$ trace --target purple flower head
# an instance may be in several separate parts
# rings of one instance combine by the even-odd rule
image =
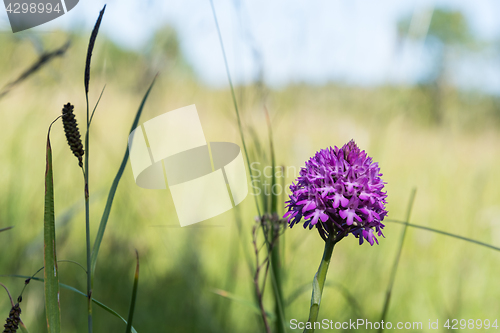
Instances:
[[[385,182],[383,182],[378,164],[363,151],[358,148],[355,142],[352,140],[341,148],[329,148],[319,151],[307,162],[305,167],[301,169],[300,174],[295,183],[290,186],[291,194],[286,206],[288,210],[284,217],[288,219],[290,228],[304,219],[304,228],[317,228],[322,238],[326,241],[331,232],[337,241],[351,233],[358,239],[361,245],[365,239],[372,245],[378,241],[375,235],[383,236],[382,230],[385,226],[381,222],[387,214],[385,207],[387,194],[383,190]]]

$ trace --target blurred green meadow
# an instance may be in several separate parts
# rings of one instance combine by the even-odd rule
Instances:
[[[500,98],[472,91],[460,91],[449,85],[441,91],[439,123],[434,119],[435,101],[432,89],[427,85],[363,87],[332,83],[319,86],[294,83],[279,89],[257,84],[235,87],[252,164],[268,173],[256,181],[270,181],[270,152],[264,105],[270,113],[277,166],[283,166],[285,188],[294,180],[306,160],[323,147],[340,146],[352,139],[379,163],[387,183],[389,219],[404,221],[411,190],[418,189],[409,222],[470,238],[500,247],[500,132]],[[140,277],[134,324],[138,332],[261,332],[263,320],[249,303],[255,303],[253,287],[254,259],[251,234],[257,214],[251,188],[244,202],[229,212],[189,227],[180,228],[169,190],[147,190],[136,186],[129,165],[118,188],[97,264],[93,296],[125,317],[129,308],[137,248],[140,256]],[[0,98],[0,229],[12,225],[14,229],[0,233],[0,280],[16,298],[24,285],[24,279],[3,276],[13,274],[30,275],[43,266],[43,207],[46,134],[50,123],[60,114],[64,103],[73,103],[80,128],[84,131],[85,105],[83,74],[88,33],[55,32],[43,34],[0,34],[0,88],[13,81],[40,56],[40,51],[58,49],[68,38],[72,43],[64,56],[55,58]],[[90,186],[91,233],[95,236],[108,192],[126,148],[128,132],[140,101],[156,72],[160,73],[139,123],[168,111],[196,103],[207,141],[241,142],[229,88],[214,88],[199,82],[181,54],[174,34],[167,28],[156,35],[147,49],[137,52],[121,49],[103,35],[98,38],[92,62],[90,98],[92,106],[107,85],[91,127]],[[429,321],[439,321],[441,327],[447,319],[500,319],[500,252],[440,234],[408,227],[387,318],[390,322],[422,322],[425,332]],[[363,318],[373,322],[380,319],[390,274],[404,226],[388,221],[379,245],[360,245],[351,235],[335,247],[319,317],[341,322]],[[82,174],[66,143],[61,122],[55,123],[51,133],[53,153],[58,258],[85,263],[85,224]],[[307,321],[312,284],[323,250],[323,243],[316,231],[295,227],[285,232],[280,243],[285,313],[288,332],[300,332],[289,328],[289,320]],[[43,284],[32,280],[23,295],[21,318],[32,333],[45,331]],[[62,332],[86,332],[86,299],[69,290],[61,289]],[[60,282],[85,291],[86,277],[81,268],[70,263],[59,263]],[[123,322],[94,305],[94,328],[96,332],[119,332],[125,329]],[[0,291],[0,318],[6,317],[11,306],[5,293]],[[268,280],[265,296],[266,311],[274,312],[272,290]],[[280,192],[279,214],[283,214],[285,190]],[[215,290],[223,290],[236,297],[221,297]]]

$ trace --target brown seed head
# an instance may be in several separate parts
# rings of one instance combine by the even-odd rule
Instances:
[[[69,103],[63,106],[62,114],[62,118],[64,129],[68,144],[70,148],[74,155],[78,158],[80,167],[84,166],[83,165],[83,158],[84,152],[82,143],[77,123],[75,116],[73,112],[74,106]]]
[[[6,324],[4,325],[4,329],[3,333],[16,333],[19,326],[21,310],[19,304],[20,303],[16,303],[11,309],[9,316],[6,320]]]

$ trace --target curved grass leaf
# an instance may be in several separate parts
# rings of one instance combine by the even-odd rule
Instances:
[[[103,94],[106,87],[106,85],[105,84],[96,103],[90,117],[89,122],[89,127],[91,123],[96,110],[99,104]]]
[[[126,324],[128,324],[126,319],[119,315],[117,312],[106,305],[97,300],[93,298],[92,297],[92,302],[106,311],[111,314],[123,321]],[[60,285],[61,287],[75,292],[87,298],[87,295],[81,291],[71,286],[67,285],[61,283]],[[133,333],[137,333],[136,329],[132,326],[131,331]]]
[[[57,57],[63,57],[70,45],[69,39],[64,45],[57,49],[53,51],[47,52],[43,52],[39,57],[35,63],[34,63],[28,68],[15,80],[9,83],[0,90],[0,99],[8,93],[16,86],[24,81],[30,77]]]
[[[255,303],[241,297],[233,294],[224,290],[219,289],[215,289],[211,291],[218,295],[246,306],[258,315],[260,316],[261,315],[261,311],[258,305]],[[274,314],[270,313],[266,311],[266,315],[272,320],[276,319],[275,318]]]
[[[131,303],[129,311],[127,328],[126,329],[126,333],[130,333],[131,331],[134,313],[137,294],[139,275],[139,255],[136,249],[136,254],[137,260],[136,269],[134,279],[133,289]]]
[[[45,191],[44,226],[44,279],[45,305],[47,324],[49,333],[59,333],[61,320],[60,314],[59,295],[59,280],[56,253],[55,226],[54,201],[53,175],[52,162],[52,153],[49,136],[50,134],[50,127],[47,135],[46,156]]]
[[[93,298],[92,297],[92,302],[106,311],[111,314],[123,321],[126,324],[128,324],[127,321],[114,310],[109,307],[101,302]],[[71,286],[67,285],[61,283],[60,286],[64,288],[75,292],[87,298],[87,295],[81,291]],[[133,333],[137,333],[137,332],[133,326],[130,331]]]
[[[106,311],[118,318],[126,324],[127,324],[127,320],[120,316],[117,312],[106,305],[97,300],[93,298],[92,297],[92,302]],[[81,291],[71,286],[61,283],[59,283],[60,287],[70,290],[86,298],[87,298],[87,295]],[[32,280],[40,282],[44,282],[44,280],[45,279],[36,277],[21,275],[3,275],[1,276],[13,277],[22,278],[24,279],[29,278]],[[132,333],[137,333],[137,332],[133,326],[132,329],[131,327]]]
[[[6,231],[12,229],[13,227],[14,226],[9,226],[11,227],[8,227],[0,229],[0,232]]]
[[[95,268],[100,247],[107,224],[109,217],[114,198],[117,188],[126,166],[129,155],[129,151],[127,147],[123,158],[121,164],[110,189],[104,211],[101,220],[92,251],[91,268],[92,275],[96,274],[95,273]],[[130,131],[131,132],[137,127],[143,108],[156,79],[156,75],[142,100],[142,101],[137,112]]]
[[[405,224],[409,227],[411,227],[428,231],[440,234],[454,238],[462,240],[482,246],[498,251],[500,251],[500,248],[492,245],[469,238],[454,234],[436,229],[428,227],[412,224],[401,221],[388,219],[383,221],[401,224]]]

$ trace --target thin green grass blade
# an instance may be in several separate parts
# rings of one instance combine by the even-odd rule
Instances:
[[[407,224],[408,227],[411,227],[437,233],[448,236],[454,238],[462,240],[475,244],[489,248],[500,252],[500,248],[492,245],[469,238],[458,235],[435,229],[423,226],[407,223],[401,221],[388,219],[384,221],[401,224]]]
[[[275,168],[276,164],[275,157],[275,153],[273,137],[272,127],[270,118],[269,113],[266,107],[264,106],[266,121],[268,129],[269,143],[272,171],[271,187],[270,191],[271,199],[271,213],[277,213],[277,205],[278,195],[275,194],[274,189],[276,182],[276,177]]]
[[[13,227],[14,226],[9,226],[11,227],[8,227],[0,229],[0,232],[6,231],[12,229]]]
[[[233,294],[229,292],[219,289],[215,289],[211,291],[218,295],[243,305],[250,309],[258,315],[259,315],[260,317],[261,313],[259,306],[255,303],[248,300],[239,296]],[[275,315],[266,311],[266,316],[272,320],[275,320]]]
[[[98,106],[103,95],[104,91],[106,87],[106,85],[105,84],[96,103],[91,114],[89,122],[89,127],[91,123],[95,112]]]
[[[126,324],[128,324],[127,321],[114,310],[110,308],[104,304],[96,300],[97,299],[92,299],[93,303],[100,307],[111,314],[123,321]],[[137,333],[136,329],[132,326],[131,328],[131,332],[133,333]]]
[[[277,327],[276,328],[278,333],[286,332],[285,317],[283,302],[282,280],[281,273],[281,265],[282,259],[280,255],[280,237],[278,236],[275,241],[275,243],[271,251],[271,269],[273,273],[271,277],[273,280],[273,289],[275,296],[275,310],[278,316],[278,320],[276,322]],[[277,214],[277,209],[278,195],[273,191],[276,184],[276,179],[275,166],[276,166],[272,127],[269,113],[266,107],[264,107],[268,132],[272,171],[272,178],[270,191],[271,201],[270,205],[272,214]],[[276,232],[274,227],[272,233]]]
[[[249,272],[253,271],[252,260],[250,253],[246,250],[249,248],[241,244],[247,244],[244,240],[243,225],[241,214],[241,207],[236,205],[233,209],[236,230],[232,229],[232,237],[230,237],[230,245],[224,286],[224,290],[231,292],[235,290],[239,280],[234,278],[234,275],[237,270],[240,263],[241,253],[243,250],[243,255],[248,266]],[[227,332],[229,329],[229,323],[228,316],[231,314],[229,310],[232,304],[228,304],[222,301],[217,303],[217,307],[214,312],[221,314],[219,320],[222,325],[219,331]],[[226,309],[221,309],[224,305]]]
[[[86,275],[87,272],[84,266],[77,262],[72,260],[58,260],[58,263],[62,263],[60,262],[66,263],[70,263],[74,264],[82,269]]]
[[[127,322],[128,322],[126,329],[126,333],[130,333],[131,331],[134,313],[137,294],[139,277],[139,255],[136,249],[136,255],[137,261],[133,287],[131,303],[130,305],[128,318]]]
[[[92,297],[92,302],[106,311],[111,314],[123,321],[126,324],[128,324],[126,319],[119,315],[117,312],[106,305],[97,300],[93,298]],[[75,292],[87,298],[86,294],[79,290],[71,286],[67,285],[61,283],[60,285],[61,287]],[[133,326],[131,329],[132,333],[137,333],[136,329]]]
[[[24,324],[25,323],[20,323],[19,326],[20,331],[23,333],[29,333],[29,331]]]
[[[61,320],[59,298],[59,278],[57,264],[56,250],[55,227],[54,200],[53,175],[52,162],[52,153],[49,136],[50,134],[50,127],[47,135],[46,158],[45,187],[44,231],[44,275],[45,305],[48,333],[59,333]]]
[[[106,204],[101,220],[92,251],[91,266],[92,278],[95,273],[95,268],[100,247],[102,241],[109,217],[114,198],[117,188],[126,166],[129,155],[128,145],[118,171],[113,182],[109,192]],[[130,131],[131,133],[138,125],[138,123],[147,99],[154,84],[157,76],[155,76],[142,101],[137,112]]]
[[[385,321],[388,311],[394,283],[396,276],[403,247],[405,238],[412,209],[416,193],[416,189],[413,189],[410,198],[408,205],[404,228],[401,237],[398,252],[395,259],[391,272],[388,288],[386,292],[386,296],[380,322]],[[380,332],[384,331],[383,324],[379,331]]]
[[[281,263],[279,251],[279,238],[277,238],[273,247],[270,252],[271,260],[270,264],[271,266],[271,279],[275,300],[275,310],[278,317],[276,323],[276,328],[278,333],[286,332],[285,316],[283,302],[282,282],[281,277]]]
[[[232,96],[233,103],[235,110],[237,118],[238,126],[240,135],[247,164],[248,170],[251,180],[253,179],[253,175],[251,167],[250,162],[249,156],[246,144],[241,120],[237,101],[230,73],[226,55],[221,33],[214,5],[212,0],[210,0],[212,10],[217,30],[223,56],[227,75],[230,88]],[[261,216],[261,213],[254,187],[252,186],[255,202],[259,217]]]
[[[8,289],[4,284],[0,283],[0,286],[4,288],[7,293],[10,300],[12,306],[14,305],[11,295]]]
[[[103,309],[121,320],[126,324],[127,324],[127,320],[118,314],[117,312],[101,302],[93,298],[92,297],[92,302]],[[61,283],[60,282],[59,286],[65,289],[70,290],[86,298],[87,298],[87,295],[83,292],[71,286]],[[45,279],[36,277],[21,275],[3,275],[1,276],[10,277],[24,278],[23,279],[31,278],[31,280],[40,282],[44,282],[44,280]],[[132,333],[137,333],[136,329],[132,326]]]

